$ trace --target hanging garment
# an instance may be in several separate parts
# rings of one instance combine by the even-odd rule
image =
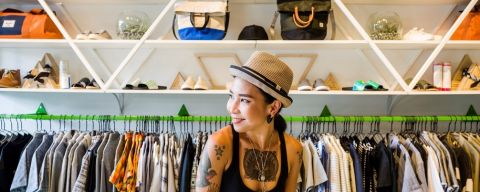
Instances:
[[[96,156],[95,163],[95,183],[93,184],[94,188],[93,192],[102,192],[101,187],[101,182],[103,179],[102,174],[103,168],[102,170],[102,165],[103,153],[109,139],[110,134],[108,133],[103,133],[103,137],[102,141],[99,146],[97,150],[98,151],[95,151]]]
[[[57,146],[60,142],[63,136],[63,132],[58,134],[54,135],[53,143],[51,145],[49,149],[48,149],[41,165],[40,174],[40,179],[39,177],[40,183],[38,189],[35,191],[40,192],[44,192],[50,191],[49,188],[50,178],[52,171],[52,161],[53,157],[51,156],[52,152]]]
[[[191,178],[192,167],[195,150],[194,146],[192,142],[192,139],[190,135],[189,136],[188,134],[187,139],[185,142],[184,148],[182,153],[179,180],[179,191],[182,192],[190,192],[190,184],[192,177]]]
[[[115,164],[116,164],[115,159],[116,154],[115,154],[117,146],[122,146],[122,144],[121,140],[123,140],[123,136],[122,136],[118,133],[110,133],[109,136],[107,143],[102,153],[103,153],[101,167],[100,183],[99,190],[103,192],[112,192],[113,190],[113,186],[109,181],[109,177],[112,172],[113,172]]]
[[[24,149],[33,137],[30,135],[20,135],[15,138],[5,143],[1,150],[0,155],[0,191],[9,191],[14,177],[15,171],[16,170],[23,151]]]
[[[22,153],[21,157],[16,169],[15,173],[10,189],[13,192],[21,191],[25,191],[27,187],[28,183],[28,177],[31,163],[33,155],[37,148],[42,142],[44,133],[36,133],[30,143],[27,145]]]
[[[40,171],[41,165],[46,154],[46,152],[52,143],[53,141],[53,135],[44,135],[43,138],[42,142],[35,151],[33,155],[29,173],[28,176],[28,183],[26,191],[31,192],[35,191],[39,188],[40,182]]]
[[[49,188],[52,192],[59,192],[58,185],[60,182],[61,173],[62,169],[62,164],[63,158],[65,155],[66,150],[68,145],[68,141],[73,137],[69,134],[65,134],[61,141],[58,145],[54,151],[53,155],[52,170]]]

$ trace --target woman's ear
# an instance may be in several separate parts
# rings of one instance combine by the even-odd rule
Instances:
[[[278,100],[273,101],[270,105],[269,103],[269,112],[268,110],[269,115],[276,116],[280,110],[282,106],[282,103]]]

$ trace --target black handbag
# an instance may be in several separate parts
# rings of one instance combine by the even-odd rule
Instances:
[[[332,23],[333,21],[333,14],[331,10],[331,0],[277,0],[278,13],[280,14],[281,35],[284,40],[324,40],[327,36],[327,25],[329,20],[329,16],[332,16]]]

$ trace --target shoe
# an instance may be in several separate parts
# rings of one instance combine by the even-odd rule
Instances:
[[[181,89],[184,90],[193,90],[195,85],[195,83],[192,78],[193,77],[189,76],[186,81],[182,84]]]
[[[92,79],[89,84],[84,88],[89,89],[99,89],[99,85],[97,83],[95,79]]]
[[[315,91],[329,91],[330,89],[329,87],[325,85],[325,83],[322,79],[318,78],[320,79],[316,79],[313,86]]]
[[[86,88],[87,85],[90,84],[90,80],[87,78],[83,78],[78,82],[76,83],[71,86],[72,89],[82,89]]]
[[[125,85],[126,86],[122,89],[127,90],[132,90],[136,88],[140,84],[141,80],[138,78],[136,79],[130,83]]]
[[[16,69],[18,70],[10,70],[5,73],[0,80],[0,88],[18,88],[21,86],[20,71],[20,70]]]
[[[89,39],[89,35],[93,33],[90,31],[86,31],[80,34],[77,34],[76,38],[74,39],[79,40],[87,40]]]
[[[419,28],[415,27],[410,30],[403,36],[403,40],[421,41],[436,40],[440,40],[441,38],[441,36],[435,35],[428,33],[424,32],[424,28],[417,29]]]
[[[194,90],[208,90],[208,86],[206,81],[202,79],[200,75],[197,80],[197,81],[194,86]]]
[[[368,80],[365,86],[365,90],[368,91],[388,91],[388,89],[386,89],[381,85],[373,81],[369,80],[369,82]]]
[[[297,90],[302,91],[312,91],[313,88],[312,87],[308,79],[304,79],[306,80],[301,81],[297,89]]]
[[[91,40],[111,40],[112,38],[109,33],[105,30],[103,30],[98,33],[91,33],[88,35],[88,39]]]
[[[158,86],[156,82],[153,80],[149,80],[144,83],[142,84],[145,84],[147,86],[148,90],[158,90]]]

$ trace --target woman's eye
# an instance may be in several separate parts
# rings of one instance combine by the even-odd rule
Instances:
[[[246,99],[241,99],[240,101],[244,103],[248,103],[246,104],[250,103],[250,101]]]

